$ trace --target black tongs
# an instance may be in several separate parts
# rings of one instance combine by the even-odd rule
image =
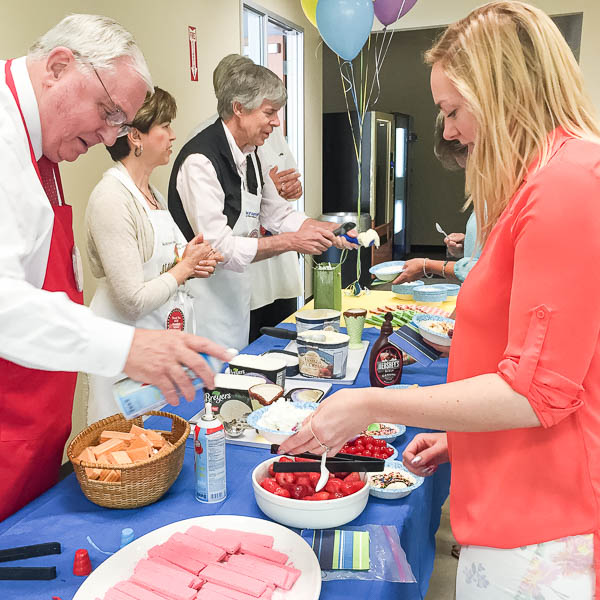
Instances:
[[[337,455],[326,459],[325,465],[330,472],[379,472],[384,471],[385,463],[383,459],[361,456],[352,454],[338,453]],[[310,459],[316,462],[284,462],[278,461],[273,463],[273,471],[281,473],[312,472],[321,472],[321,456],[308,452],[289,456],[294,457]],[[278,454],[279,445],[271,444],[271,454]]]
[[[57,542],[44,543],[0,550],[0,562],[5,562],[61,553],[61,544]],[[41,567],[0,567],[0,580],[50,580],[56,578],[56,566],[49,567],[43,566]]]

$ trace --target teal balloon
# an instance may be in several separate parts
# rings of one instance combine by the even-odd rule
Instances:
[[[316,12],[316,17],[318,29],[325,43],[344,60],[351,60],[355,58],[362,48],[370,35],[373,26],[374,14],[373,0],[318,0]]]

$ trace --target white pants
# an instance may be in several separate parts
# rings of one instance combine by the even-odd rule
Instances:
[[[456,592],[456,600],[593,600],[595,587],[595,575],[593,563],[593,534],[574,536],[514,549],[500,549],[476,546],[462,546],[457,573]]]

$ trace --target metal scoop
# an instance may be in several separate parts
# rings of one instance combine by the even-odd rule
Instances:
[[[235,418],[230,421],[223,421],[223,425],[226,432],[228,436],[233,437],[240,437],[243,433],[245,429],[252,429],[252,427],[246,422],[245,418]]]

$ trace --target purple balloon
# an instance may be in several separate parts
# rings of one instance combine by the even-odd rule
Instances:
[[[377,18],[385,27],[393,23],[403,16],[413,8],[417,1],[418,0],[374,0],[374,11]]]

